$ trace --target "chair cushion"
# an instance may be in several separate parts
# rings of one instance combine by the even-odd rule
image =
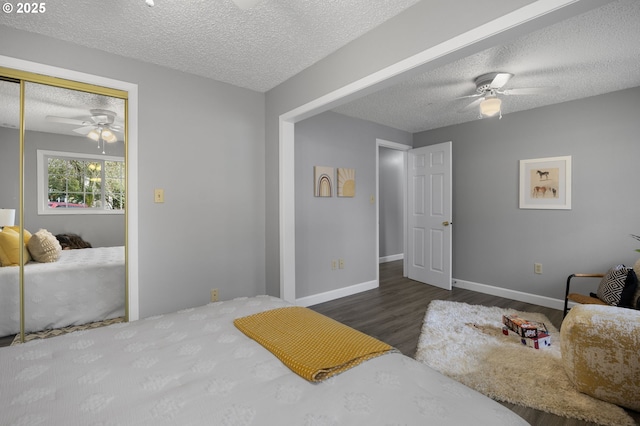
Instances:
[[[640,412],[640,358],[638,354],[640,350],[640,311],[621,309],[617,307],[593,305],[578,305],[571,309],[562,323],[560,335],[561,358],[565,371],[578,391],[602,400],[635,410]]]
[[[597,290],[597,297],[608,304],[613,306],[617,306],[621,305],[621,302],[628,305],[629,304],[638,283],[632,268],[628,268],[624,265],[617,265],[609,270],[602,279]],[[633,286],[633,290],[625,292],[626,299],[622,299],[623,293],[628,285]],[[633,277],[627,280],[630,270],[633,276]]]

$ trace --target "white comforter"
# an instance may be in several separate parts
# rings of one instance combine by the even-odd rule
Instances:
[[[310,383],[291,372],[274,356],[236,329],[231,322],[235,318],[286,305],[282,300],[265,296],[216,303],[175,313],[0,349],[0,423],[10,425],[313,425],[509,425],[526,424],[521,418],[499,404],[413,360],[397,353],[380,356],[319,384]]]
[[[124,246],[63,250],[60,259],[51,263],[28,262],[25,266],[24,276],[25,286],[25,331],[29,332],[80,324],[123,316],[125,303],[125,275]],[[19,290],[19,267],[2,267],[0,271],[0,336],[18,333],[20,325]]]

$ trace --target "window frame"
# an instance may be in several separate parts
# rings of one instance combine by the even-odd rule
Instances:
[[[38,215],[94,215],[98,214],[103,215],[124,215],[126,207],[123,209],[82,208],[69,208],[53,209],[48,207],[48,184],[49,180],[48,163],[48,158],[57,158],[65,160],[84,160],[94,162],[102,162],[104,166],[104,161],[121,162],[125,165],[125,157],[61,151],[45,150],[37,149],[37,205]],[[126,167],[123,167],[124,174],[126,174]],[[103,193],[101,199],[104,199],[104,192]],[[105,185],[101,188],[104,191]]]

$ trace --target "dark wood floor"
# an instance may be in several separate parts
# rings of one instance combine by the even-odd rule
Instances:
[[[562,320],[562,311],[526,303],[457,288],[448,291],[413,281],[402,276],[403,261],[387,262],[380,265],[380,288],[309,307],[312,309],[394,346],[407,356],[414,357],[426,309],[431,300],[447,300],[489,306],[507,307],[522,311],[540,312],[546,315],[558,330]],[[557,416],[536,410],[508,403],[501,403],[534,425],[558,425],[575,426],[594,425],[587,422]],[[629,412],[638,424],[640,424],[640,413]]]
[[[8,336],[0,337],[0,347],[7,346],[11,345],[11,344],[15,338],[15,335],[12,335]]]

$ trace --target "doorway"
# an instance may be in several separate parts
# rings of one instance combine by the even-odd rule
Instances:
[[[395,214],[401,211],[403,252],[403,276],[424,283],[451,290],[452,252],[452,234],[451,230],[452,204],[451,167],[452,169],[451,142],[443,143],[414,149],[406,145],[380,139],[376,141],[376,219],[377,262],[399,260],[399,254],[381,256],[381,250],[387,250],[387,236],[382,228],[386,225],[384,216],[390,209],[385,210],[385,200],[401,204],[401,209],[396,209]],[[386,188],[381,182],[382,167],[392,166],[381,161],[383,150],[398,151],[402,156],[402,170],[389,171],[391,175],[395,174],[401,182],[390,188]],[[400,162],[400,156],[391,152],[390,158],[397,158],[394,162]],[[380,283],[380,268],[377,267],[377,279]],[[400,240],[399,236],[395,235],[396,242]]]
[[[407,152],[411,147],[406,145],[380,139],[376,139],[376,146],[376,222],[377,226],[376,230],[377,236],[376,264],[405,259],[406,235],[405,219],[406,213],[407,187],[406,182],[407,174],[406,170]],[[403,266],[403,276],[406,276],[405,268]],[[378,266],[378,283],[380,279]]]

